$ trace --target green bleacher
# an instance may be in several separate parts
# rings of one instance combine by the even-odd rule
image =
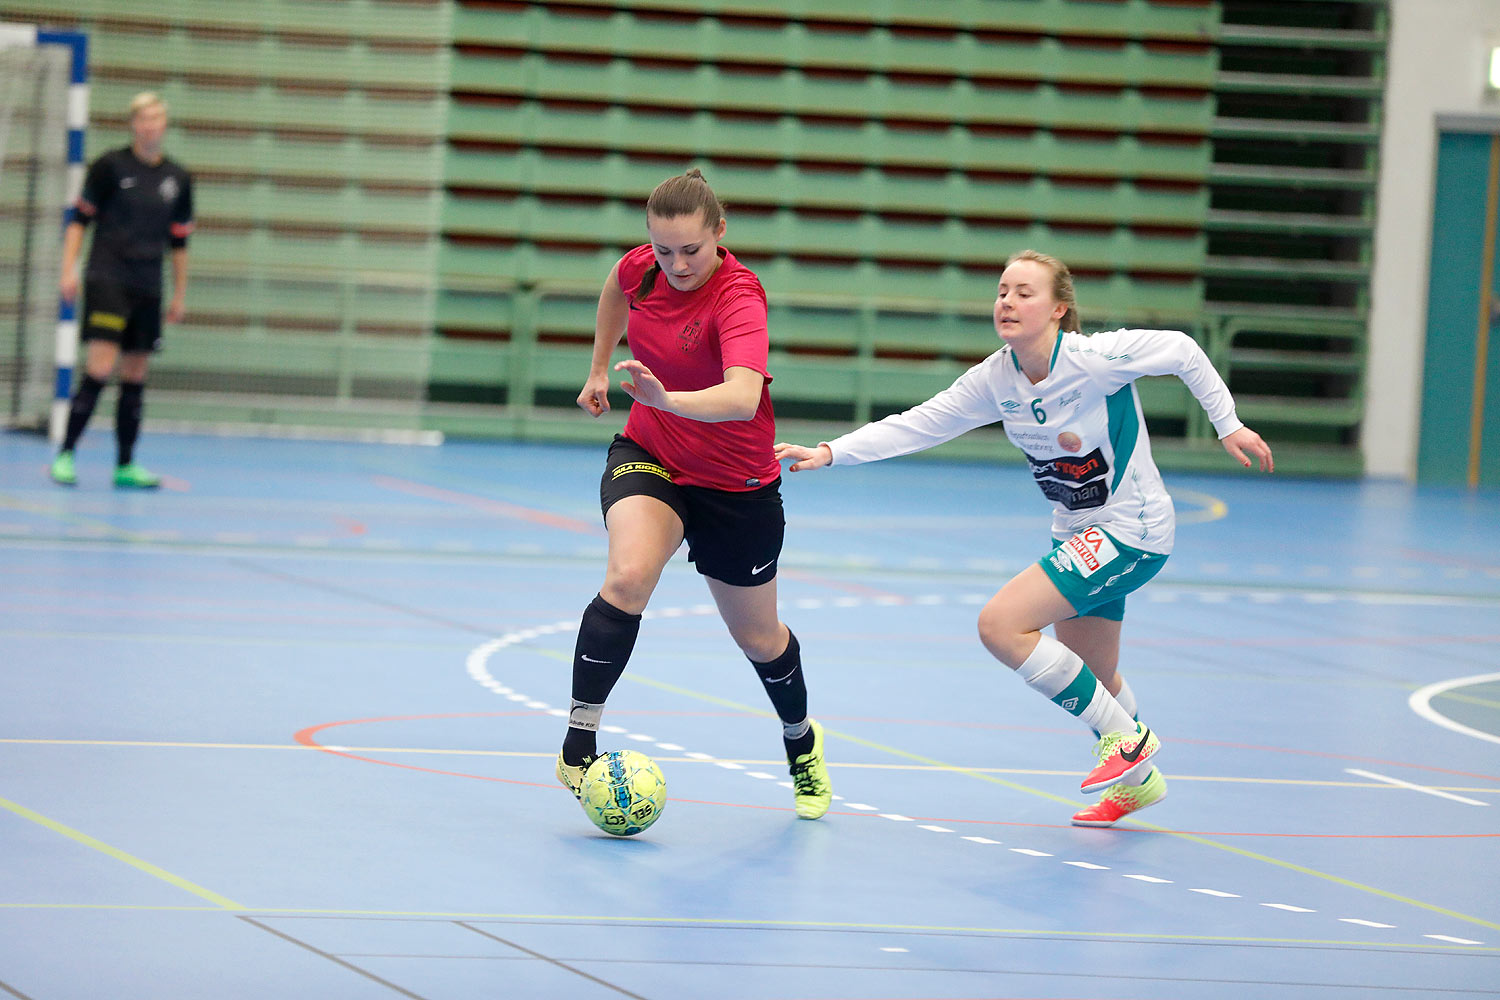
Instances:
[[[1301,0],[1294,4],[1249,0],[1222,0],[1210,194],[1211,207],[1204,224],[1210,247],[1204,269],[1206,309],[1215,322],[1219,354],[1246,418],[1260,420],[1268,435],[1299,450],[1318,471],[1359,472],[1357,441],[1361,423],[1388,11],[1386,0]]]
[[[1212,103],[1214,6],[1135,2],[1104,5],[1068,0],[991,0],[965,3],[704,3],[460,4],[456,11],[442,280],[503,272],[515,284],[486,293],[444,294],[438,310],[439,347],[472,357],[487,336],[512,364],[514,401],[558,435],[595,433],[549,407],[570,407],[587,367],[598,287],[617,255],[644,239],[643,200],[656,183],[691,164],[700,166],[729,205],[728,246],[759,273],[768,290],[778,414],[788,428],[827,433],[923,400],[998,346],[989,318],[995,283],[1006,255],[1030,245],[1055,252],[1076,269],[1086,314],[1099,325],[1128,321],[1190,328],[1201,315]],[[1004,448],[981,436],[948,449],[1004,458]],[[1187,416],[1182,400],[1169,391],[1149,395],[1185,428]],[[482,382],[445,384],[452,397],[483,395]],[[458,362],[433,369],[462,373]]]
[[[1003,259],[1026,246],[1057,254],[1075,269],[1085,329],[1132,325],[1187,329],[1228,376],[1245,416],[1278,444],[1278,465],[1296,472],[1357,473],[1386,0],[630,0],[572,0],[565,4],[487,0],[164,0],[149,7],[110,0],[18,0],[6,16],[83,29],[91,35],[91,156],[125,140],[124,106],[138,89],[159,89],[172,106],[170,149],[199,179],[190,315],[155,366],[153,416],[426,428],[461,434],[600,439],[623,417],[591,421],[572,404],[587,368],[598,287],[619,255],[644,239],[643,199],[659,180],[699,165],[729,206],[728,246],[760,275],[769,293],[776,402],[788,436],[833,433],[924,399],[997,346],[989,313]],[[1181,385],[1168,378],[1141,383],[1158,453],[1166,466],[1222,467],[1211,429]],[[949,444],[942,454],[1017,460],[996,432]]]
[[[442,3],[351,0],[336,5],[316,0],[166,0],[148,6],[106,0],[25,0],[8,5],[7,15],[85,31],[90,41],[90,159],[129,140],[125,110],[132,95],[147,88],[161,93],[171,107],[168,152],[194,171],[198,230],[191,243],[189,313],[186,322],[167,331],[167,348],[153,363],[152,417],[193,421],[418,427],[425,395],[437,296],[432,283],[438,257],[451,11]]]

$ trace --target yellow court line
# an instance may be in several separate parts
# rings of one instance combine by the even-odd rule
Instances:
[[[0,738],[0,744],[221,750],[326,751],[331,745],[352,754],[396,754],[554,760],[556,755],[551,752],[379,746],[362,746],[338,743],[326,745],[173,741],[27,738]],[[1064,769],[969,767],[945,764],[853,762],[829,761],[828,767],[841,770],[862,770],[1054,777],[1082,777],[1083,771]],[[1326,788],[1355,788],[1400,792],[1400,787],[1383,782],[1325,779],[1295,779],[1217,775],[1188,775],[1173,772],[1173,781]],[[676,764],[710,764],[720,761],[755,767],[777,768],[786,765],[783,759],[716,757],[711,761],[696,758],[659,755],[656,760]],[[1500,795],[1500,787],[1428,784],[1429,789],[1460,793]],[[852,742],[860,741],[846,736]]]
[[[1141,827],[1336,884],[1494,930],[1500,930],[1500,923],[1466,914],[1311,868],[1192,834],[1177,831],[1134,819],[1135,824]],[[825,734],[904,759],[941,768],[1074,808],[1080,804],[1076,801],[972,769],[948,764],[941,761],[826,728]],[[720,706],[730,706],[759,715],[769,714],[746,706],[646,678],[634,677],[636,681],[688,697],[698,698]]]
[[[1432,701],[1452,701],[1487,708],[1500,709],[1500,700],[1484,698],[1472,695],[1457,694],[1451,689],[1434,696]]]
[[[1228,512],[1227,504],[1222,500],[1209,494],[1174,486],[1168,490],[1173,498],[1189,499],[1201,506],[1199,510],[1179,512],[1176,516],[1177,523],[1206,523],[1224,518]]]
[[[1016,928],[977,926],[762,919],[728,917],[685,917],[630,915],[518,913],[468,911],[371,910],[318,908],[266,907],[246,912],[267,916],[395,920],[492,921],[528,922],[543,921],[580,925],[596,923],[780,930],[807,930],[864,931],[884,933],[1017,935],[1028,937],[1209,943],[1231,945],[1282,945],[1327,946],[1374,950],[1385,949],[1448,951],[1473,954],[1500,953],[1500,946],[1445,944],[1406,941],[1394,942],[1325,938],[1295,938],[1114,931],[1083,931],[1054,928]],[[41,903],[0,903],[0,910],[37,909],[141,910],[218,912],[216,908],[159,906]]]
[[[246,910],[244,906],[157,866],[66,825],[42,815],[24,806],[4,798],[0,798],[0,806],[21,817],[133,867],[143,872],[208,901],[221,909],[234,910]]]

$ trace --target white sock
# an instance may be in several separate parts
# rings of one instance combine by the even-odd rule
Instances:
[[[1135,731],[1136,723],[1074,652],[1053,637],[1041,634],[1036,648],[1016,671],[1027,685],[1050,699],[1099,733]]]
[[[1138,718],[1139,713],[1138,706],[1135,696],[1127,681],[1123,677],[1119,677],[1120,689],[1114,696],[1116,700],[1124,710],[1134,718]]]
[[[1123,677],[1119,677],[1120,685],[1120,690],[1114,697],[1124,710],[1138,719],[1139,715],[1137,702],[1134,694],[1128,683]],[[1138,771],[1126,777],[1121,783],[1136,786],[1143,784],[1153,772],[1155,768],[1147,768]]]

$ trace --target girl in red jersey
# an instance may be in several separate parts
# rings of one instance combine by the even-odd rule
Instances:
[[[817,819],[827,811],[832,795],[823,753],[823,729],[809,717],[798,640],[777,616],[775,579],[784,530],[767,363],[769,344],[765,293],[756,275],[719,244],[727,228],[721,205],[699,170],[694,169],[660,183],[646,203],[649,242],[626,253],[609,273],[600,296],[591,369],[577,404],[596,417],[608,410],[609,360],[623,335],[634,357],[613,367],[628,374],[620,386],[634,402],[623,432],[611,444],[601,485],[601,503],[609,538],[605,583],[582,616],[574,657],[568,730],[557,763],[558,778],[577,796],[584,772],[597,754],[596,736],[605,701],[629,661],[644,610],[663,570],[684,539],[732,637],[754,666],[781,720],[799,817]]]

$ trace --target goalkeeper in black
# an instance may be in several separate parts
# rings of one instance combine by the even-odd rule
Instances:
[[[97,225],[83,280],[81,336],[86,345],[84,371],[72,399],[65,439],[51,467],[51,479],[62,485],[76,485],[74,450],[91,417],[103,388],[118,367],[120,385],[116,415],[117,461],[113,485],[124,488],[156,488],[161,478],[133,460],[142,420],[144,388],[150,355],[160,347],[162,327],[162,262],[169,248],[172,266],[172,297],[164,315],[167,322],[178,322],[183,315],[187,277],[187,239],[193,228],[192,186],[189,172],[163,154],[162,145],[167,126],[167,107],[156,94],[142,92],[130,104],[131,145],[105,153],[91,165],[65,234],[60,291],[64,301],[73,302],[80,292],[77,264],[86,226]]]

